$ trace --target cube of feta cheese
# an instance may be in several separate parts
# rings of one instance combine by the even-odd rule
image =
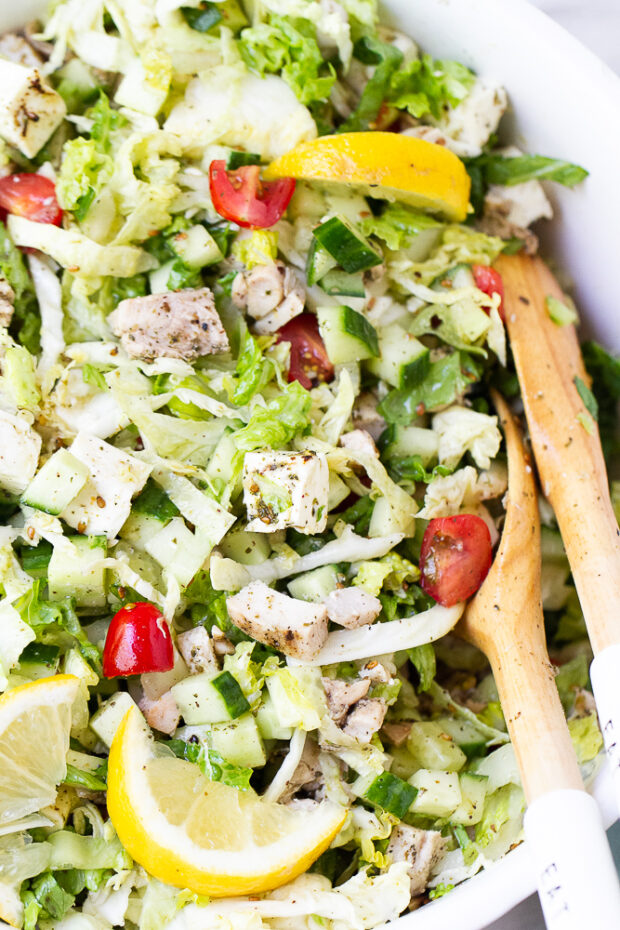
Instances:
[[[15,494],[23,492],[32,479],[36,471],[41,447],[41,438],[24,418],[0,410],[0,486]]]
[[[66,116],[66,106],[61,96],[43,81],[37,69],[27,67],[5,59],[0,59],[0,136],[29,158],[33,158],[40,150]]]
[[[110,540],[116,536],[130,513],[132,497],[142,489],[151,471],[151,467],[135,457],[94,436],[81,432],[76,437],[70,448],[71,454],[90,468],[90,476],[82,490],[65,509],[60,516],[71,526],[88,535],[106,535]]]
[[[291,526],[304,534],[322,533],[326,526],[328,508],[329,474],[325,453],[301,452],[247,452],[244,461],[243,480],[244,500],[249,520],[247,530],[255,532],[273,532]]]
[[[482,149],[498,126],[499,122],[507,107],[507,93],[500,84],[489,79],[477,78],[470,92],[460,104],[448,110],[447,116],[440,121],[440,127],[447,136],[446,143],[457,155],[474,157],[481,154]]]
[[[227,609],[232,622],[257,641],[264,643],[302,661],[311,661],[324,644],[328,634],[327,611],[323,604],[315,604],[299,600],[271,589],[263,581],[255,581],[245,587],[237,594],[227,599]]]

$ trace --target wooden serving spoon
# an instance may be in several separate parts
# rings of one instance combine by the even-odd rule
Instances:
[[[535,862],[539,893],[547,926],[556,930],[583,930],[588,924],[601,930],[620,926],[620,886],[596,802],[585,791],[546,649],[541,597],[540,534],[536,487],[532,468],[524,449],[518,429],[504,400],[494,392],[493,399],[504,430],[508,455],[508,495],[505,524],[494,562],[483,584],[467,608],[455,631],[484,652],[490,661],[519,767],[528,806],[525,818],[525,834]]]
[[[590,382],[585,371],[574,325],[558,326],[550,318],[546,308],[547,295],[564,301],[561,289],[542,259],[516,255],[500,257],[495,264],[504,281],[506,320],[534,452],[543,491],[554,509],[572,571],[595,657],[590,670],[593,690],[614,782],[620,812],[620,533],[610,500],[607,474],[596,423],[587,411],[577,388],[578,379],[588,386]]]

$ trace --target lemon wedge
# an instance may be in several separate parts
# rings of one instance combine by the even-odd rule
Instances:
[[[66,776],[66,756],[69,746],[72,706],[78,694],[79,680],[72,675],[58,675],[17,686],[0,697],[0,825],[18,820],[53,803],[56,797],[56,787]]]
[[[398,200],[419,209],[440,214],[453,221],[463,221],[467,214],[471,182],[462,161],[446,147],[417,138],[388,132],[361,132],[325,136],[303,143],[271,163],[264,171],[264,179],[269,180],[285,177],[321,182],[354,185],[364,193],[379,199]]]
[[[262,892],[276,888],[304,872],[330,844],[345,820],[346,810],[326,801],[311,811],[293,811],[281,805],[264,801],[252,790],[243,791],[208,779],[195,765],[172,756],[169,750],[154,741],[139,712],[133,707],[127,713],[112,743],[109,760],[107,805],[109,813],[120,840],[133,858],[153,876],[168,884],[215,897]]]
[[[79,680],[71,675],[59,675],[18,686],[0,697],[0,825],[16,822],[54,802],[57,794],[56,787],[66,776],[66,756],[69,745],[72,706],[78,694]],[[0,852],[0,920],[17,927],[22,925],[23,907],[19,893],[22,878],[20,850],[12,850],[8,858]],[[37,866],[30,854],[26,863],[27,875],[36,874]],[[39,870],[44,870],[46,863],[42,860]]]

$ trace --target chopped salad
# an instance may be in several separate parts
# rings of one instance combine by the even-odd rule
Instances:
[[[520,415],[519,387],[504,328],[502,279],[492,266],[500,252],[537,252],[536,222],[553,216],[543,181],[573,186],[586,178],[585,169],[552,156],[525,153],[499,139],[508,93],[496,81],[455,61],[432,59],[410,38],[379,22],[375,0],[57,0],[41,21],[0,39],[0,919],[22,930],[165,930],[369,930],[432,901],[508,853],[521,840],[525,795],[487,658],[453,633],[466,603],[485,580],[502,527],[507,462],[489,390],[498,389]],[[541,493],[544,607],[550,651],[573,742],[587,781],[599,770],[602,741],[588,679],[591,648],[554,515]],[[579,382],[583,429],[600,431],[607,456],[616,451],[615,403],[620,395],[620,363],[593,341],[582,346],[592,385]],[[547,299],[548,314],[559,328],[579,321],[568,297]]]

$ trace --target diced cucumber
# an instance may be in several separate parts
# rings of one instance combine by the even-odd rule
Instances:
[[[212,679],[212,685],[222,698],[231,718],[235,719],[239,717],[250,710],[250,705],[242,690],[240,685],[236,678],[229,671],[225,670]]]
[[[32,547],[25,546],[20,552],[20,556],[23,569],[32,577],[36,579],[43,578],[47,578],[47,572],[53,549],[51,543],[42,539],[38,546]]]
[[[422,768],[439,769],[455,772],[462,768],[466,761],[466,756],[438,721],[421,721],[413,723],[407,742],[408,748],[410,752]]]
[[[380,438],[379,446],[385,458],[395,458],[415,456],[419,456],[425,468],[432,463],[437,460],[439,439],[437,434],[434,430],[413,426],[405,426],[394,424],[386,429]]]
[[[468,720],[449,716],[438,718],[436,723],[441,726],[444,731],[451,736],[455,743],[464,752],[468,759],[470,759],[484,754],[486,749],[486,741],[477,727]]]
[[[390,770],[399,777],[408,780],[420,767],[405,745],[398,747],[390,747],[390,754],[392,758],[392,765]]]
[[[293,727],[281,725],[276,707],[273,700],[269,694],[267,694],[260,705],[256,715],[257,724],[261,735],[264,739],[289,740],[292,736],[294,731]]]
[[[521,785],[521,779],[513,747],[510,742],[494,750],[481,760],[477,760],[471,765],[476,774],[487,776],[489,780],[488,785],[488,793],[492,794],[496,790],[508,784]]]
[[[335,565],[326,565],[298,576],[288,583],[287,587],[291,596],[300,600],[317,603],[322,602],[330,593],[339,587],[339,574]]]
[[[409,784],[418,789],[418,793],[411,807],[411,812],[436,817],[448,817],[458,808],[462,801],[461,789],[458,775],[453,772],[440,771],[421,768],[409,778]]]
[[[448,291],[456,289],[475,286],[475,282],[471,266],[461,263],[454,266],[434,279],[431,285],[432,289],[438,291]]]
[[[232,530],[219,543],[218,547],[224,557],[234,560],[244,565],[253,565],[260,564],[268,559],[271,553],[271,548],[267,537],[263,534],[240,530],[236,531]]]
[[[351,494],[350,490],[343,480],[334,472],[329,472],[329,479],[328,504],[328,510],[332,510],[345,500]]]
[[[363,276],[361,272],[351,274],[336,268],[332,270],[328,271],[320,281],[320,286],[329,296],[347,296],[360,298],[364,298],[366,293]]]
[[[403,525],[403,514],[392,505],[387,497],[381,496],[375,501],[368,528],[368,536],[371,538],[377,538],[395,533],[403,532],[405,528]],[[407,535],[411,535],[413,531],[412,524],[407,531]]]
[[[132,504],[132,512],[147,515],[155,518],[161,523],[166,523],[173,517],[179,515],[179,510],[166,493],[152,478],[149,478],[141,492],[134,500]]]
[[[313,230],[313,234],[319,243],[337,262],[346,272],[351,273],[362,271],[379,264],[383,261],[383,256],[342,214],[329,219]]]
[[[149,285],[151,294],[165,293],[169,290],[168,283],[176,259],[172,259],[165,263],[158,268],[149,273]]]
[[[77,648],[71,648],[65,655],[63,663],[63,668],[64,674],[72,675],[78,678],[82,681],[89,687],[95,687],[99,682],[99,677],[89,664],[83,657]]]
[[[72,544],[72,550],[64,546],[55,546],[48,567],[48,576],[49,596],[51,600],[62,600],[67,597],[75,597],[76,604],[81,607],[106,607],[107,601],[106,570],[101,563],[105,557],[107,549],[107,538],[103,537],[72,536],[67,539]]]
[[[193,725],[230,721],[232,717],[224,699],[213,684],[213,680],[218,676],[210,672],[203,672],[196,675],[192,675],[175,684],[171,689],[172,693],[186,724]]]
[[[18,674],[32,680],[48,677],[55,675],[58,669],[60,651],[58,646],[31,642],[24,649],[19,658]]]
[[[230,152],[226,165],[227,170],[235,170],[240,167],[260,164],[261,160],[261,156],[258,154],[235,150]]]
[[[330,361],[334,364],[341,364],[376,357],[379,353],[379,344],[377,332],[364,316],[346,305],[335,307],[317,307],[317,314],[320,333],[325,345]]]
[[[378,776],[373,778],[372,782],[364,792],[365,799],[401,819],[407,814],[417,795],[417,788],[390,772],[383,772]]]
[[[307,257],[306,268],[306,276],[308,285],[313,285],[320,281],[329,272],[337,267],[337,261],[330,253],[320,246],[316,238],[313,238]]]
[[[157,562],[176,578],[180,585],[187,586],[195,574],[200,568],[213,548],[212,541],[204,536],[200,536],[190,531],[181,517],[175,517],[145,544],[145,550]]]
[[[132,511],[119,533],[120,538],[128,541],[134,546],[142,549],[162,528],[162,523],[158,518],[144,513],[136,512]]]
[[[188,267],[197,270],[222,260],[223,256],[217,243],[204,226],[197,224],[175,235],[172,241],[172,247],[177,254]]]
[[[61,513],[83,488],[90,474],[89,467],[79,460],[66,449],[60,449],[52,455],[35,476],[22,495],[22,503],[56,516]]]
[[[266,755],[263,743],[255,718],[250,712],[231,722],[213,724],[209,738],[211,748],[217,751],[230,763],[237,766],[254,768],[264,766],[266,762]]]
[[[132,708],[137,706],[128,692],[117,692],[100,706],[90,719],[90,727],[100,740],[109,747],[111,746],[114,736],[127,712]]]
[[[462,773],[459,778],[462,799],[461,803],[451,815],[450,819],[452,823],[466,825],[475,825],[481,820],[488,786],[488,777],[470,773]]]
[[[457,336],[460,340],[469,344],[475,343],[488,331],[490,324],[490,318],[478,305],[472,298],[466,298],[452,304],[449,309],[450,313],[450,322]]]
[[[379,347],[380,357],[368,360],[366,365],[372,373],[397,388],[405,388],[412,387],[424,379],[429,370],[430,360],[430,353],[428,348],[398,324],[391,324],[381,329],[379,336]]]

